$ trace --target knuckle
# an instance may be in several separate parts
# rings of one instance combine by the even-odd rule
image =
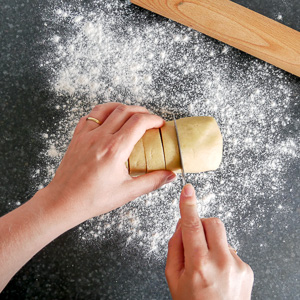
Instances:
[[[196,265],[198,266],[193,269],[189,271],[188,269],[187,272],[189,273],[188,276],[190,278],[191,282],[197,283],[201,282],[201,287],[203,288],[207,288],[213,284],[212,279],[209,273],[205,267],[206,266],[200,265]]]
[[[254,277],[254,273],[251,267],[247,264],[245,264],[246,266],[246,272],[245,270],[247,277],[249,277],[253,279]]]
[[[245,263],[241,260],[240,261],[239,267],[241,272],[243,273],[247,273],[247,264]]]
[[[120,148],[120,144],[117,140],[113,139],[107,146],[106,151],[106,155],[109,157],[115,157],[117,153],[118,153]]]
[[[168,280],[172,275],[172,273],[168,266],[168,264],[165,269],[165,276]]]
[[[142,112],[145,113],[149,113],[148,109],[144,107],[140,106],[136,106],[136,105],[130,107],[136,111]]]
[[[223,222],[218,218],[215,217],[208,219],[214,224],[222,226],[224,225]]]
[[[133,125],[138,125],[143,122],[143,121],[145,117],[145,115],[136,113],[132,115],[130,119],[131,119],[131,121],[135,124]]]
[[[99,111],[102,107],[102,105],[100,104],[96,105],[92,110],[92,112]]]
[[[128,106],[127,106],[123,104],[119,104],[119,106],[118,104],[115,110],[119,111],[120,112],[124,112],[128,110],[129,109]]]
[[[254,275],[253,271],[250,266],[242,261],[241,262],[239,266],[239,269],[242,275],[246,277],[252,278]]]
[[[224,227],[224,226],[223,222],[218,218],[214,217],[213,218],[209,218],[202,221],[205,223],[205,224],[215,226]]]
[[[109,107],[107,108],[116,107],[118,105],[119,105],[123,103],[110,101],[109,102],[101,104],[103,107]]]
[[[195,246],[192,253],[192,257],[194,262],[194,269],[197,271],[201,271],[207,267],[210,263],[210,259],[208,250],[203,250],[203,248],[202,247],[198,245],[199,246]]]
[[[219,253],[219,258],[216,262],[216,263],[220,270],[229,270],[231,273],[231,271],[233,268],[233,260],[231,256],[226,254],[222,253],[220,255]]]
[[[212,285],[211,279],[208,275],[207,272],[204,272],[203,269],[201,269],[197,271],[197,275],[196,276],[201,278],[201,280],[203,288],[207,288]]]
[[[191,230],[195,231],[199,230],[202,226],[201,225],[200,220],[198,216],[192,216],[185,220],[182,220],[182,227],[184,227]]]

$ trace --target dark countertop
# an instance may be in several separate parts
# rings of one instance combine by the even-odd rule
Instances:
[[[62,39],[61,45],[68,45],[68,37],[76,34],[77,25],[70,27],[67,21],[52,18],[52,12],[60,8],[88,16],[96,9],[118,21],[118,13],[125,24],[110,22],[110,30],[116,33],[115,38],[129,38],[124,28],[132,26],[140,33],[139,45],[143,44],[143,39],[154,38],[143,33],[151,28],[168,28],[157,33],[164,41],[163,45],[151,48],[145,41],[145,53],[149,55],[166,47],[169,37],[163,38],[164,34],[174,32],[174,41],[180,35],[190,37],[179,44],[170,44],[167,49],[175,58],[187,56],[186,60],[197,62],[196,70],[201,75],[184,77],[175,70],[173,57],[161,72],[153,65],[150,72],[155,83],[146,89],[145,95],[154,98],[147,101],[136,96],[131,81],[125,89],[117,85],[108,95],[120,101],[131,99],[132,104],[141,103],[161,115],[169,117],[168,112],[176,111],[178,117],[193,114],[211,114],[216,117],[224,134],[225,147],[224,152],[224,166],[214,174],[188,177],[190,181],[198,186],[197,194],[204,196],[203,189],[218,197],[203,214],[207,216],[220,216],[225,223],[234,244],[238,245],[240,257],[253,267],[255,275],[253,299],[300,299],[299,281],[300,277],[299,185],[300,175],[299,169],[300,87],[299,78],[268,65],[235,49],[227,48],[221,43],[203,35],[193,33],[182,26],[133,6],[128,7],[121,13],[123,1],[119,2],[74,1],[70,4],[57,1],[27,1],[3,0],[0,5],[0,99],[1,110],[0,129],[1,135],[0,148],[1,186],[0,215],[7,213],[32,197],[40,185],[48,184],[51,172],[58,162],[57,156],[49,160],[49,147],[57,139],[66,137],[64,118],[68,123],[73,116],[77,118],[95,102],[90,89],[74,96],[54,87],[56,73],[63,69],[70,70],[69,58],[63,56],[53,42],[57,33]],[[158,237],[173,215],[168,215],[169,207],[164,201],[179,197],[179,182],[170,187],[107,216],[102,221],[94,220],[64,234],[36,255],[11,281],[1,295],[2,299],[170,299],[168,288],[164,277],[165,253],[152,255],[149,251],[136,243],[128,243],[130,227],[122,231],[112,228],[105,231],[105,238],[92,239],[89,234],[100,224],[118,223],[130,209],[141,218],[136,228],[141,227],[147,234],[148,214],[154,219]],[[240,0],[235,2],[255,10],[296,30],[300,30],[300,5],[298,0],[283,0],[259,1]],[[247,136],[257,140],[258,147],[247,140],[235,148],[229,124],[233,114],[246,131],[251,128]],[[114,83],[107,82],[107,68],[112,72],[108,53],[105,60],[102,81],[105,89]],[[262,111],[264,120],[254,125],[256,119],[250,119],[251,108]],[[258,139],[263,131],[269,136],[265,140],[273,149],[264,148]],[[245,110],[233,95],[240,93],[245,96]],[[215,98],[220,100],[216,110],[204,101]],[[275,107],[273,112],[263,104],[256,104],[264,98]],[[166,220],[159,223],[153,212],[166,214]],[[199,43],[202,50],[203,59],[190,50],[196,49]],[[152,201],[157,196],[156,209],[143,204]],[[231,162],[235,158],[241,161],[243,167],[235,167]],[[231,52],[228,58],[221,57],[222,49]],[[261,90],[261,98],[255,99],[252,92]],[[242,130],[237,132],[238,140],[246,137]],[[105,91],[99,91],[99,99],[106,99]],[[178,96],[182,97],[182,102],[172,100]],[[59,144],[58,148],[63,151],[65,144]],[[77,100],[80,96],[83,100],[81,105]],[[165,237],[159,247],[165,246]],[[163,90],[170,97],[166,100]],[[146,245],[152,238],[145,238]],[[121,57],[121,64],[127,58]],[[232,89],[225,88],[232,83]],[[247,98],[251,104],[247,108]],[[222,102],[226,111],[222,110]]]

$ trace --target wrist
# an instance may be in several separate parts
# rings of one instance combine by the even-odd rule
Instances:
[[[33,198],[26,203],[24,208],[32,217],[32,221],[35,225],[38,231],[41,238],[44,238],[44,243],[46,244],[50,242],[63,233],[71,228],[68,222],[68,216],[63,216],[64,209],[61,204],[62,202],[58,201],[56,195],[52,193],[50,189],[47,187],[43,189],[38,191],[33,197]]]
[[[40,205],[46,218],[50,224],[56,223],[57,229],[62,233],[74,227],[88,219],[88,209],[87,209],[81,205],[78,205],[78,199],[67,196],[59,191],[62,190],[54,183],[52,181],[48,186],[37,192],[32,200],[36,201],[36,205]],[[34,200],[35,197],[39,200]]]
[[[57,201],[56,197],[51,193],[51,189],[46,188],[36,193],[31,199],[21,206],[0,218],[0,235],[1,239],[0,246],[0,292],[13,275],[29,260],[44,247],[64,232],[76,225],[73,218],[64,209],[61,201]]]

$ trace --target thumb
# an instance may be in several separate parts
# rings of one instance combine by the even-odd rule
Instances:
[[[170,171],[153,171],[153,172],[133,178],[129,182],[129,190],[132,191],[134,198],[141,196],[141,195],[149,193],[157,189],[163,185],[167,183],[169,183],[175,180],[176,178],[176,174]]]

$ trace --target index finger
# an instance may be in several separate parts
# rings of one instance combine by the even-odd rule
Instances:
[[[187,184],[183,188],[180,199],[181,226],[182,230],[182,236],[184,248],[185,256],[186,268],[194,268],[195,266],[199,266],[199,262],[203,256],[207,255],[208,251],[208,248],[204,230],[200,219],[197,210],[196,198],[194,189],[191,184]]]

